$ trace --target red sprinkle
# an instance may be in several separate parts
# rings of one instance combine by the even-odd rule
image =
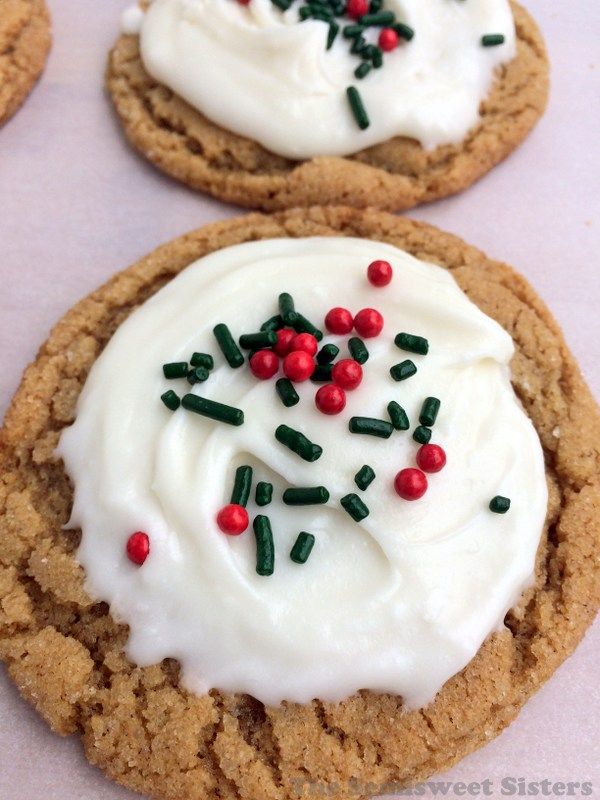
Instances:
[[[415,500],[421,498],[426,492],[428,485],[427,477],[421,470],[414,468],[405,468],[398,472],[394,481],[394,486],[396,491],[399,496],[406,500]]]
[[[294,336],[290,344],[289,352],[296,351],[303,351],[309,354],[311,357],[317,354],[318,347],[318,343],[316,338],[312,334],[306,333],[301,333]]]
[[[296,337],[296,332],[290,328],[282,328],[276,332],[277,337],[277,341],[273,348],[274,352],[279,356],[283,358],[290,352],[290,343]]]
[[[395,30],[391,28],[383,28],[379,34],[378,43],[381,49],[386,52],[389,52],[395,49],[398,45],[399,41],[399,37]]]
[[[346,6],[346,11],[349,16],[354,19],[357,19],[367,13],[369,9],[369,4],[368,0],[348,0]]]
[[[286,356],[283,363],[283,370],[286,376],[293,382],[301,382],[306,380],[311,377],[315,368],[315,364],[312,357],[306,351],[293,351]]]
[[[369,282],[376,287],[382,287],[387,285],[392,281],[393,271],[391,265],[386,260],[374,260],[368,267],[367,274]]]
[[[358,312],[354,319],[354,326],[359,335],[364,338],[370,338],[378,336],[382,332],[384,321],[382,315],[374,309],[370,308],[365,308]]]
[[[316,407],[323,413],[329,415],[334,415],[340,413],[344,408],[346,404],[346,396],[343,388],[334,384],[326,384],[317,391],[315,398]]]
[[[221,531],[228,535],[239,535],[247,529],[249,522],[249,518],[247,510],[242,506],[238,504],[228,504],[219,511],[217,517],[217,523]]]
[[[145,532],[137,531],[130,536],[127,542],[126,549],[127,555],[132,562],[140,566],[144,563],[148,556],[150,551],[150,541],[148,536]]]
[[[425,444],[419,448],[416,458],[418,466],[425,472],[432,473],[437,473],[446,465],[446,455],[444,450],[441,446],[434,444]]]
[[[363,376],[363,371],[361,365],[356,361],[352,359],[342,359],[333,366],[332,373],[332,381],[344,390],[352,390],[357,388],[361,383]]]
[[[252,355],[249,362],[252,373],[258,378],[262,380],[266,380],[271,378],[279,371],[279,360],[276,354],[271,350],[264,349],[258,351]]]
[[[250,2],[250,0],[238,0],[238,3],[242,5],[248,5]]]
[[[335,307],[328,312],[325,318],[325,327],[332,333],[342,335],[349,333],[352,331],[354,324],[353,317],[349,310],[341,307]]]

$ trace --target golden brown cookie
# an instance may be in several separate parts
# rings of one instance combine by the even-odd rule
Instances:
[[[6,121],[22,104],[43,71],[51,41],[50,26],[50,19],[44,0],[0,0],[0,125]]]
[[[299,796],[342,798],[383,793],[446,768],[499,733],[514,718],[520,707],[574,649],[600,605],[600,412],[546,307],[522,277],[459,239],[426,225],[377,211],[330,207],[281,212],[273,216],[253,215],[210,225],[165,245],[114,278],[65,314],[25,374],[0,434],[0,655],[20,690],[59,734],[80,733],[89,759],[119,783],[162,800],[287,800]],[[170,659],[149,668],[134,668],[123,655],[128,630],[111,619],[107,605],[86,597],[83,572],[74,559],[80,531],[61,529],[69,518],[73,492],[61,464],[52,455],[62,429],[73,421],[76,400],[92,364],[113,333],[130,312],[198,257],[229,245],[263,238],[339,234],[383,240],[448,269],[471,299],[510,333],[517,347],[512,366],[513,385],[539,434],[545,452],[549,490],[547,522],[538,553],[536,584],[506,618],[506,629],[489,637],[471,663],[444,686],[433,703],[421,711],[404,712],[401,697],[363,692],[337,704],[319,702],[268,709],[251,697],[214,692],[194,697],[178,686],[178,664]]]
[[[512,2],[517,32],[518,56],[500,71],[490,94],[481,106],[481,122],[460,145],[442,146],[426,152],[417,141],[400,136],[347,157],[324,157],[295,162],[269,152],[257,143],[220,128],[148,74],[141,63],[138,36],[121,36],[111,53],[107,73],[107,86],[130,143],[163,171],[192,187],[241,206],[271,210],[316,204],[343,203],[357,208],[374,207],[397,211],[452,194],[467,188],[515,149],[535,125],[547,103],[549,66],[543,41],[535,23],[524,9]]]

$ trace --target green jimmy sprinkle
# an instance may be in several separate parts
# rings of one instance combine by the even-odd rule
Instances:
[[[291,295],[287,291],[280,294],[278,299],[280,312],[282,318],[285,325],[292,326],[296,323],[298,316],[295,307],[294,301]]]
[[[396,335],[394,342],[398,348],[421,355],[427,355],[429,348],[428,340],[423,337],[403,332],[401,332]]]
[[[489,504],[489,508],[492,512],[500,514],[506,513],[509,509],[512,501],[508,498],[503,496],[498,495],[493,497]]]
[[[481,42],[482,46],[487,47],[502,45],[505,40],[504,34],[487,34],[481,37]]]
[[[370,466],[365,464],[356,474],[354,480],[359,489],[365,491],[371,483],[376,477],[374,470]]]
[[[261,481],[257,483],[255,494],[255,501],[258,506],[262,507],[270,504],[272,500],[273,489],[273,485],[268,482]]]
[[[427,397],[423,403],[420,414],[419,420],[422,425],[430,427],[434,425],[440,408],[441,403],[439,399],[435,397]]]
[[[351,493],[346,495],[340,499],[340,503],[346,512],[357,522],[361,521],[369,515],[369,509],[359,497],[355,493]]]
[[[161,395],[161,400],[165,406],[169,409],[173,411],[177,410],[180,406],[181,402],[177,394],[173,390],[169,390]]]
[[[282,498],[285,505],[307,505],[324,504],[328,502],[330,497],[329,491],[323,486],[317,486],[315,487],[305,487],[289,488],[284,491]]]
[[[362,339],[355,337],[351,337],[348,342],[348,347],[350,354],[355,361],[362,365],[369,359],[369,352]]]
[[[228,328],[223,322],[214,327],[213,332],[221,350],[230,367],[234,368],[238,368],[244,364],[244,358],[241,352],[237,346]]]
[[[396,381],[402,381],[416,374],[417,368],[415,364],[409,359],[397,364],[390,368],[390,376]]]
[[[346,93],[351,110],[358,127],[362,130],[368,129],[370,122],[366,109],[363,104],[361,96],[356,87],[352,86],[347,86]]]
[[[242,349],[251,350],[255,350],[272,347],[277,341],[277,335],[275,331],[262,331],[260,332],[241,335],[239,339],[239,345]]]
[[[242,410],[192,394],[185,394],[180,403],[185,409],[220,422],[236,426],[242,425],[244,421],[244,414]]]
[[[204,367],[200,366],[189,370],[187,374],[187,380],[190,385],[194,385],[200,382],[206,381],[209,377],[209,371]]]
[[[300,399],[291,381],[287,378],[281,378],[277,380],[275,385],[276,391],[284,406],[291,407],[297,404]]]
[[[299,456],[304,460],[310,462],[316,461],[321,457],[323,450],[320,446],[312,442],[302,433],[293,429],[286,425],[279,425],[274,433],[277,440]]]
[[[336,345],[332,344],[327,344],[322,347],[317,354],[316,359],[318,365],[324,365],[329,364],[334,361],[339,353],[339,349]]]
[[[351,433],[358,434],[365,434],[387,439],[391,436],[393,429],[392,424],[388,421],[365,417],[354,416],[349,419],[349,429]]]
[[[263,515],[257,515],[253,522],[253,529],[255,534],[256,546],[256,572],[261,576],[269,576],[273,574],[274,570],[275,554],[273,536],[269,518]]]
[[[292,548],[290,555],[291,560],[298,564],[304,564],[308,559],[315,543],[315,536],[306,532],[300,532]]]
[[[172,362],[164,364],[162,368],[165,379],[177,379],[186,377],[188,372],[188,363],[184,361],[185,362]]]
[[[308,333],[314,336],[317,341],[321,341],[323,337],[322,331],[316,327],[313,323],[301,314],[296,311],[296,319],[292,326],[297,333]]]
[[[198,352],[194,352],[190,360],[190,366],[195,367],[203,367],[209,371],[214,368],[214,359],[210,354]]]
[[[315,383],[326,383],[331,381],[333,365],[331,363],[327,364],[317,364],[311,376],[311,381]]]
[[[243,465],[236,470],[233,488],[230,503],[237,504],[246,507],[250,495],[253,471],[251,466]]]
[[[262,331],[275,331],[279,330],[284,327],[285,324],[280,314],[278,314],[266,320],[261,326],[260,329]]]
[[[425,426],[421,425],[416,427],[413,433],[413,439],[420,444],[426,444],[430,441],[432,433],[431,429]]]
[[[405,410],[395,401],[390,401],[387,406],[388,415],[393,426],[396,430],[408,430],[410,426],[409,420]]]

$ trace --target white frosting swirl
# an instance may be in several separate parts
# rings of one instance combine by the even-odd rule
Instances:
[[[547,500],[542,449],[532,425],[519,405],[510,384],[508,365],[514,348],[510,336],[466,298],[448,272],[382,243],[348,238],[306,238],[247,243],[215,252],[186,269],[123,322],[93,367],[79,399],[75,423],[62,434],[59,450],[76,489],[71,523],[84,531],[79,554],[91,596],[109,601],[113,615],[129,624],[128,657],[144,666],[170,656],[181,660],[183,685],[200,694],[214,688],[251,694],[266,703],[340,699],[360,689],[400,693],[412,707],[428,703],[446,680],[466,665],[531,581]],[[223,361],[211,329],[224,320],[236,335],[254,330],[274,312],[280,291],[291,291],[300,311],[320,323],[330,306],[377,307],[385,317],[384,333],[368,342],[370,355],[361,387],[349,393],[346,411],[334,418],[319,413],[314,406],[315,383],[298,384],[301,403],[287,410],[276,396],[273,381],[257,381],[246,368],[233,370]],[[395,398],[406,410],[414,428],[423,399],[431,394],[442,401],[433,439],[447,450],[448,466],[430,479],[427,494],[415,503],[399,499],[392,487],[397,470],[414,465],[417,447],[409,432],[395,432],[388,441],[348,433],[350,415],[386,417],[386,403]],[[261,578],[255,571],[255,543],[251,529],[239,537],[224,536],[215,525],[216,512],[229,501],[235,468],[244,462],[254,466],[254,479],[274,483],[274,500],[262,512],[250,501],[249,514],[266,513],[271,520],[277,550],[274,576]],[[208,420],[182,409],[170,413],[158,398],[169,387],[185,393],[189,384],[164,381],[161,364],[188,358],[194,350],[214,353],[216,364],[209,381],[193,391],[244,409],[246,423],[236,428]],[[392,342],[400,329],[429,338],[430,354],[416,357],[417,375],[399,384],[390,379],[389,367],[406,357]],[[299,429],[324,448],[322,458],[306,464],[274,439],[274,429],[280,422]],[[352,476],[367,462],[378,475],[363,496],[371,515],[357,524],[339,506],[341,496],[356,490]],[[280,501],[284,487],[323,484],[332,495],[326,506],[286,507]],[[150,534],[152,553],[141,569],[124,556],[127,537],[139,528]],[[375,258],[387,258],[395,268],[394,281],[384,289],[374,289],[366,280],[366,265]],[[316,545],[306,565],[293,564],[288,553],[301,529],[316,535]],[[496,493],[512,498],[507,515],[491,514],[487,504]],[[345,338],[326,336],[325,341],[337,342],[345,352]]]
[[[361,81],[353,76],[360,59],[350,53],[350,42],[339,34],[330,50],[325,49],[328,24],[315,20],[299,21],[297,3],[283,13],[269,0],[252,0],[245,6],[233,0],[153,0],[141,26],[141,53],[146,70],[221,127],[256,141],[272,152],[294,159],[349,154],[399,135],[415,138],[428,150],[442,144],[458,143],[478,121],[479,105],[489,91],[496,67],[511,60],[516,52],[514,24],[508,0],[429,0],[386,0],[385,7],[416,31],[413,39],[384,54],[383,68],[373,70]],[[349,84],[358,86],[371,121],[369,128],[361,132],[353,118],[345,93]],[[502,46],[482,47],[483,34],[502,33],[506,40]],[[365,38],[376,44],[378,29],[370,29]],[[346,17],[340,20],[342,26],[353,21]],[[124,28],[131,31],[129,19]]]

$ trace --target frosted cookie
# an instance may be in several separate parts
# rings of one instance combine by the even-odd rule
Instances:
[[[577,644],[599,605],[598,548],[600,414],[549,312],[520,276],[457,239],[428,226],[377,212],[318,208],[232,220],[203,228],[161,248],[110,281],[64,316],[25,375],[1,431],[0,544],[0,653],[21,692],[59,733],[81,732],[89,759],[122,784],[160,799],[355,797],[389,792],[450,765],[497,734]]]
[[[537,26],[524,9],[508,0],[476,0],[422,3],[417,0],[330,0],[316,5],[297,0],[153,0],[145,12],[138,6],[129,7],[122,20],[122,34],[109,58],[107,85],[129,141],[159,168],[192,187],[237,204],[271,210],[317,203],[341,203],[398,210],[461,191],[502,160],[524,139],[544,110],[548,89],[548,61]]]
[[[25,99],[38,79],[44,67],[51,42],[49,15],[44,0],[0,0],[0,125],[12,116]]]

